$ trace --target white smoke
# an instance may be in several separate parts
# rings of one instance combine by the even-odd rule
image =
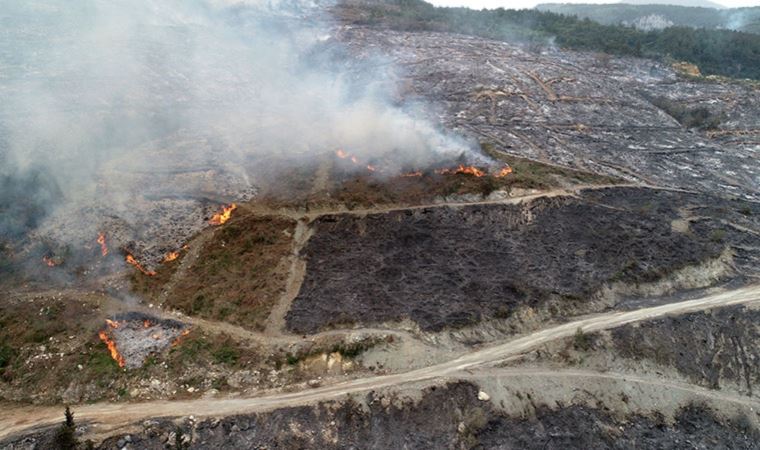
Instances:
[[[83,207],[90,206],[135,226],[143,219],[138,207],[146,196],[159,197],[170,193],[189,197],[236,198],[259,182],[251,168],[267,158],[280,157],[306,161],[341,148],[370,161],[391,154],[398,168],[410,161],[456,154],[468,150],[464,142],[441,133],[433,124],[407,109],[391,105],[388,78],[374,76],[352,60],[338,58],[341,47],[330,39],[330,28],[318,1],[159,0],[0,0],[0,153],[0,175],[8,179],[31,170],[40,170],[60,188],[54,229],[61,235],[75,231],[91,237],[100,224],[81,220]],[[209,172],[207,179],[180,174]],[[166,207],[186,208],[188,204],[176,202]]]

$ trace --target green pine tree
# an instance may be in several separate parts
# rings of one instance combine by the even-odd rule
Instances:
[[[76,450],[78,443],[75,434],[75,427],[74,416],[69,407],[67,406],[65,410],[65,420],[61,425],[57,431],[55,439],[56,444],[60,450]]]

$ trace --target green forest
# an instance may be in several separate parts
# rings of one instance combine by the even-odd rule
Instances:
[[[538,5],[536,9],[544,11],[590,19],[603,24],[614,25],[626,22],[630,23],[638,18],[651,15],[656,15],[672,22],[676,26],[682,26],[696,28],[721,29],[728,29],[747,32],[760,33],[760,7],[752,7],[719,9],[700,7],[686,7],[682,6],[649,4],[645,5],[619,3],[615,4],[577,4],[547,3]]]
[[[735,31],[684,27],[674,27],[653,31],[643,31],[620,25],[605,25],[586,19],[535,10],[473,10],[465,8],[452,8],[436,7],[421,0],[387,0],[377,1],[347,0],[343,7],[348,9],[350,18],[356,21],[382,25],[401,30],[446,31],[502,40],[515,41],[545,45],[552,42],[562,48],[604,52],[609,54],[648,57],[658,59],[670,59],[696,64],[704,75],[718,75],[740,78],[760,79],[760,35]]]

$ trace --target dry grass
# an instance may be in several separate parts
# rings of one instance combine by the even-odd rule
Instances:
[[[133,277],[133,288],[156,302],[162,290],[170,287],[164,306],[178,309],[190,315],[234,323],[250,329],[262,330],[273,306],[283,293],[287,276],[287,257],[291,251],[295,221],[286,218],[270,216],[258,217],[242,211],[231,220],[214,231],[213,236],[204,243],[198,257],[184,272],[174,275],[181,260],[175,260],[161,268],[153,278],[137,273]]]
[[[482,144],[482,152],[495,160],[494,167],[477,166],[485,171],[501,168],[503,162],[512,167],[513,173],[503,177],[497,177],[492,173],[479,177],[468,174],[454,173],[441,174],[435,171],[445,168],[455,168],[460,164],[469,165],[465,159],[443,161],[422,169],[410,168],[410,172],[418,170],[419,176],[385,175],[368,171],[345,160],[324,161],[329,167],[329,177],[324,186],[314,186],[318,164],[310,164],[299,166],[282,166],[276,179],[280,181],[270,186],[257,201],[271,208],[294,208],[313,209],[343,207],[351,209],[387,205],[410,205],[429,204],[443,198],[470,195],[485,197],[497,190],[510,191],[514,189],[549,190],[569,185],[586,184],[614,184],[622,181],[611,177],[546,164],[497,152],[490,144]],[[290,184],[282,180],[294,180]]]
[[[508,188],[537,189],[550,189],[559,187],[565,184],[575,185],[580,184],[622,184],[624,180],[608,176],[546,164],[528,159],[510,155],[496,151],[493,145],[486,143],[481,143],[482,152],[495,160],[504,162],[513,168],[513,173],[507,178]]]
[[[133,387],[145,386],[145,380],[156,380],[197,385],[206,380],[198,374],[217,373],[244,368],[274,367],[275,362],[265,358],[259,348],[222,334],[210,334],[194,329],[169,350],[149,357],[142,368],[127,370],[119,368],[97,335],[109,315],[106,305],[109,299],[99,294],[84,295],[64,293],[60,295],[39,294],[22,299],[6,300],[0,304],[0,400],[42,403],[60,403],[66,391],[78,392],[81,401],[128,400]],[[226,384],[220,382],[216,389],[229,389]],[[188,396],[188,392],[180,391],[177,395]]]

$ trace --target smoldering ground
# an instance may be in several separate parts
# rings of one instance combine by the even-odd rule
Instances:
[[[391,169],[468,151],[466,142],[444,134],[419,113],[419,106],[393,103],[393,67],[385,62],[348,60],[331,36],[329,21],[319,4],[298,1],[240,2],[224,0],[115,0],[36,0],[25,2],[3,0],[0,10],[0,94],[0,175],[3,189],[0,193],[0,229],[4,262],[11,259],[29,261],[41,269],[40,258],[65,257],[69,265],[98,253],[97,236],[105,232],[112,249],[138,251],[155,260],[203,227],[209,214],[222,204],[254,197],[272,158],[295,164],[310,162],[341,147],[367,161],[382,161]]]

